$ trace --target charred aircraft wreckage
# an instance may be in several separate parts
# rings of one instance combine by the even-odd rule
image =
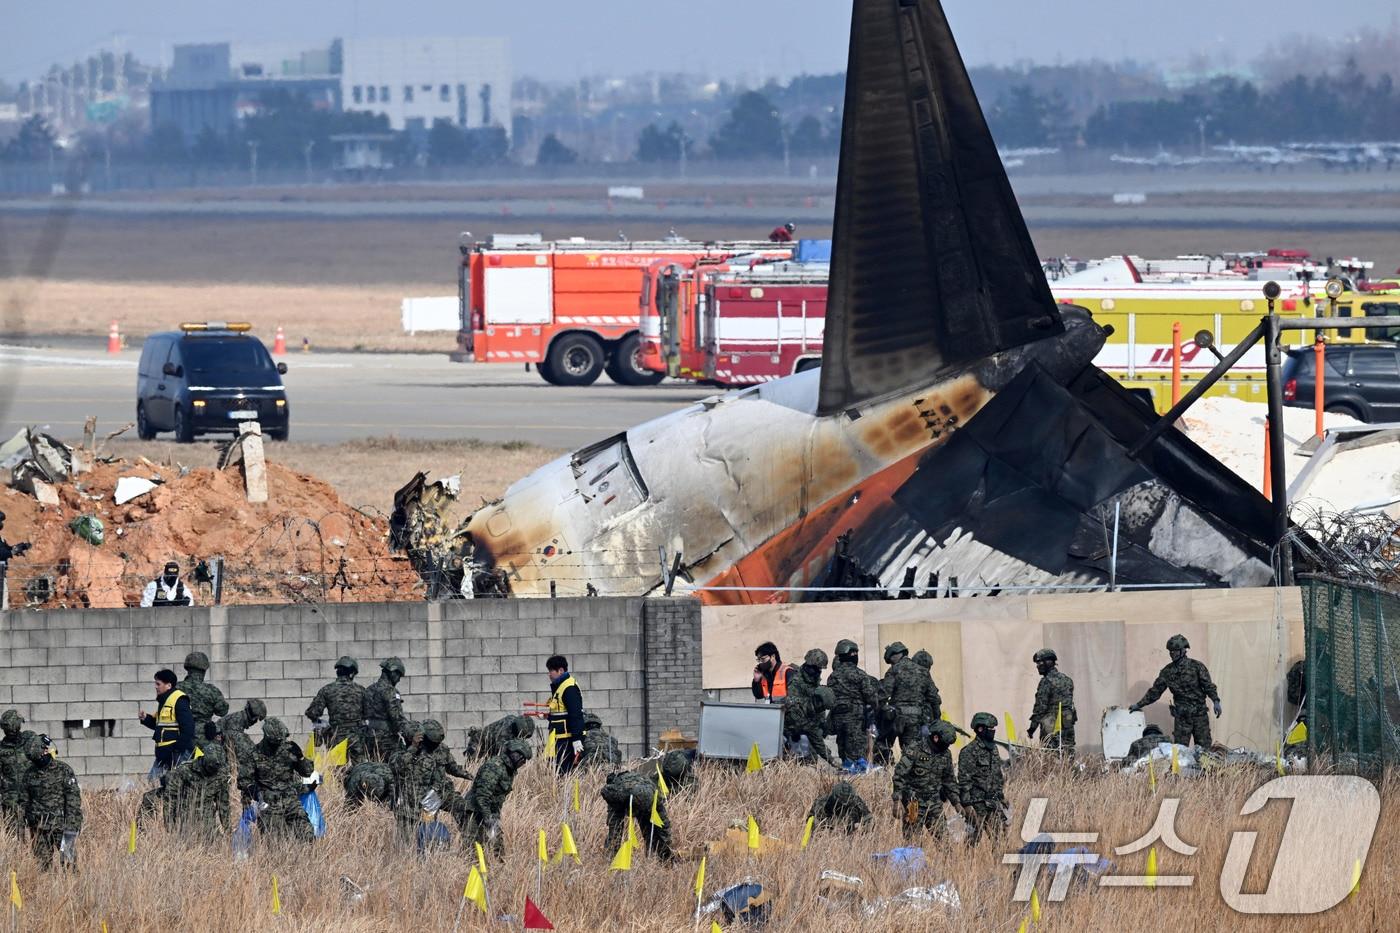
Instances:
[[[1084,309],[1055,304],[941,6],[934,0],[856,0],[854,5],[822,368],[749,389],[719,395],[564,456],[511,486],[502,500],[483,506],[455,531],[444,529],[422,500],[428,486],[420,475],[401,492],[394,522],[399,543],[418,555],[424,571],[448,571],[461,595],[643,595],[695,588],[712,604],[833,599],[828,587],[865,587],[852,598],[892,595],[915,580],[980,593],[1057,585],[1155,584],[1258,585],[1269,581],[1270,508],[1262,496],[1174,428],[1152,437],[1155,412],[1091,363],[1107,334]]]

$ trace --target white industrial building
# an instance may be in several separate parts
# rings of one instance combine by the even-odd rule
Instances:
[[[394,130],[430,128],[437,119],[446,119],[463,128],[499,125],[509,133],[511,122],[511,72],[508,41],[503,38],[455,38],[391,39],[344,39],[341,76],[342,107],[346,110],[386,114]]]

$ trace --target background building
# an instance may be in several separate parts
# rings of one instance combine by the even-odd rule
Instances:
[[[464,129],[498,125],[510,133],[512,80],[508,41],[503,38],[448,38],[412,39],[357,39],[344,41],[343,68],[340,75],[340,91],[344,109],[386,114],[394,130],[424,131],[436,120],[445,119]]]

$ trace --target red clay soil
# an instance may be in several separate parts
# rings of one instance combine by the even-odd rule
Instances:
[[[388,551],[386,520],[363,514],[342,502],[329,484],[274,463],[266,464],[269,502],[257,504],[247,502],[240,467],[192,470],[182,476],[179,468],[145,461],[98,463],[94,470],[72,477],[58,488],[60,507],[43,506],[30,495],[11,488],[0,489],[0,509],[8,515],[3,535],[11,544],[30,540],[34,548],[10,563],[10,601],[13,609],[26,605],[25,585],[42,576],[52,580],[52,594],[43,608],[138,606],[142,589],[171,558],[180,562],[183,578],[201,604],[211,601],[210,586],[195,584],[193,570],[198,561],[224,557],[223,604],[420,600],[423,590],[409,561]],[[121,506],[113,504],[116,481],[125,475],[163,481],[153,491]],[[96,515],[105,527],[105,542],[94,546],[70,530],[69,523],[79,515]]]

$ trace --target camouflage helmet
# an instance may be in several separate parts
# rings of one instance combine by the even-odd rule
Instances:
[[[883,657],[886,663],[892,663],[897,656],[908,654],[908,649],[902,642],[896,641],[890,644],[885,648]]]
[[[585,712],[583,719],[584,725],[586,729],[600,729],[604,726],[601,719],[596,713],[590,712]]]
[[[194,670],[207,671],[211,665],[207,654],[201,651],[192,651],[186,655],[183,666],[187,671]]]
[[[857,643],[849,639],[841,639],[835,647],[835,657],[840,658],[850,655],[857,654],[859,649]]]
[[[940,720],[933,723],[931,727],[931,734],[940,738],[945,745],[951,746],[956,742],[957,734],[955,730],[951,724],[945,721]]]
[[[415,720],[409,720],[404,722],[403,731],[410,739],[421,737],[424,733],[424,722]]]
[[[1163,735],[1161,728],[1155,724],[1148,723],[1143,730],[1143,736],[1145,737],[1149,735]]]
[[[406,673],[404,665],[401,659],[395,656],[381,661],[380,668],[386,672],[395,673],[401,677]]]
[[[1168,651],[1184,650],[1190,647],[1189,643],[1184,635],[1176,634],[1169,638],[1166,643],[1166,647]]]
[[[685,750],[673,750],[664,755],[660,764],[661,772],[668,780],[673,782],[681,780],[687,773],[691,766],[691,757]]]
[[[921,667],[927,668],[931,668],[933,664],[933,657],[926,649],[921,649],[913,655],[912,660]]]
[[[285,740],[290,736],[287,728],[279,718],[272,717],[265,720],[263,724],[263,735],[264,739],[274,742],[280,742]]]
[[[421,726],[423,738],[428,741],[441,744],[445,738],[445,732],[444,728],[440,722],[434,719],[430,719],[422,722]]]
[[[334,666],[336,670],[347,669],[356,675],[359,671],[358,663],[355,658],[348,656],[342,656],[336,661]]]
[[[814,667],[818,669],[825,669],[828,665],[828,657],[822,649],[818,648],[812,648],[804,655],[804,665]]]
[[[251,721],[249,724],[265,720],[267,716],[267,710],[264,701],[260,699],[255,698],[247,701],[245,705],[245,709]]]
[[[835,783],[829,793],[831,797],[838,799],[846,799],[858,797],[856,790],[850,782],[845,780],[841,780]]]
[[[0,728],[8,732],[16,732],[21,730],[25,721],[23,717],[14,709],[9,709],[0,715]]]
[[[1043,648],[1035,652],[1032,659],[1034,663],[1038,663],[1042,661],[1057,662],[1057,654],[1053,649],[1047,648]]]
[[[986,712],[979,712],[974,714],[971,720],[970,725],[975,729],[981,726],[989,727],[994,729],[997,725],[997,719],[993,714]]]
[[[517,754],[523,757],[524,760],[529,760],[532,756],[532,750],[528,742],[522,739],[513,739],[506,742],[502,749],[502,754],[508,757],[512,754]]]

